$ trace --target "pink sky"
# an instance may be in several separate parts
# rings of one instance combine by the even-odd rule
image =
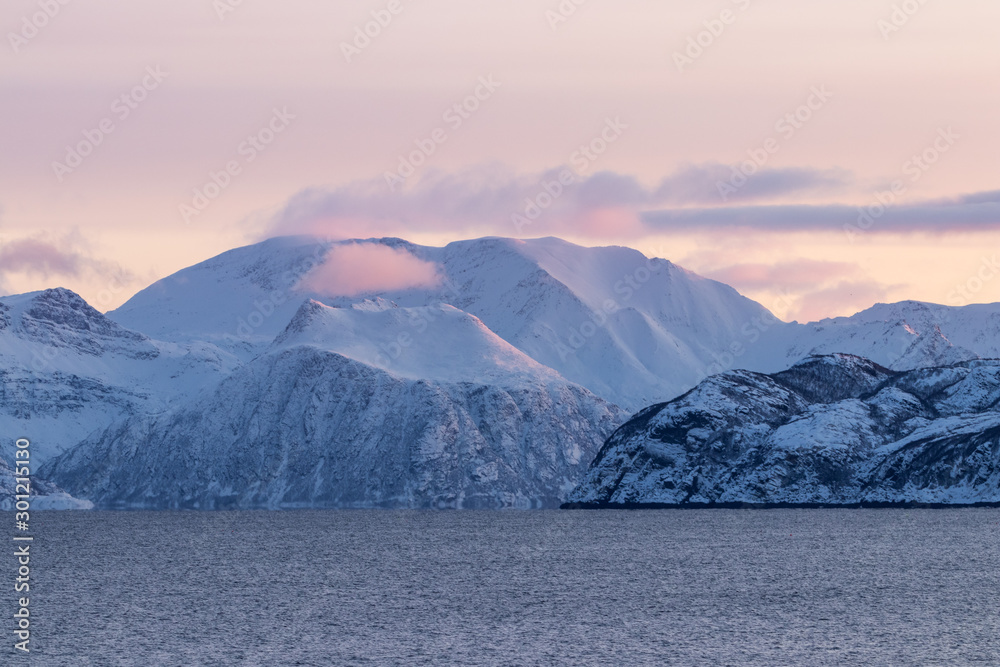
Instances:
[[[557,20],[559,0],[474,3],[451,0],[265,3],[245,0],[220,17],[214,0],[70,1],[47,18],[37,1],[10,0],[0,18],[0,110],[0,294],[66,285],[106,311],[152,280],[230,248],[276,234],[309,231],[340,237],[393,235],[432,245],[481,235],[558,236],[589,245],[626,244],[730,283],[784,317],[807,319],[851,313],[874,303],[908,298],[957,304],[1000,300],[1000,280],[980,279],[994,260],[1000,216],[997,176],[1000,49],[996,37],[1000,5],[993,0],[926,2],[910,16],[893,11],[899,0],[850,0],[834,3],[744,0],[701,3],[590,0]],[[420,165],[394,190],[385,176],[416,150]],[[344,50],[374,13],[386,23],[367,44]],[[896,185],[886,213],[858,228],[858,208],[875,206]],[[526,225],[527,199],[543,203],[563,175],[567,186]],[[756,157],[753,176],[733,179],[733,167]],[[96,143],[75,167],[66,147]]]

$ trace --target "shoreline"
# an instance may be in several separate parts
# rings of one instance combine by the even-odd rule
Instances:
[[[700,510],[723,509],[749,509],[760,510],[783,509],[946,509],[969,508],[1000,508],[1000,502],[950,503],[936,503],[913,501],[864,501],[853,503],[794,503],[788,502],[766,503],[732,502],[686,503],[635,502],[623,503],[591,502],[568,502],[560,505],[559,510]]]

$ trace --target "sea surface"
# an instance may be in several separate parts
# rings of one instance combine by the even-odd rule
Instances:
[[[1000,665],[1000,509],[822,510],[472,511],[100,512],[32,512],[31,604],[31,656],[12,651],[13,585],[2,585],[6,635],[0,665],[270,665]],[[17,564],[12,556],[0,558],[0,573],[12,582]]]

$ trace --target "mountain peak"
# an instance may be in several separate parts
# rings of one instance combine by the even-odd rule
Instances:
[[[9,329],[19,338],[29,342],[44,344],[56,348],[70,348],[84,354],[95,356],[111,351],[138,358],[156,357],[158,350],[145,335],[125,328],[109,319],[91,306],[75,292],[64,288],[53,288],[41,291],[2,298],[3,309],[0,318],[5,324],[0,325],[0,330]]]
[[[773,375],[776,381],[798,393],[814,403],[836,402],[848,398],[857,398],[872,392],[885,381],[898,374],[868,359],[855,355],[843,353],[833,353],[807,357],[787,370]]]
[[[296,334],[306,331],[318,318],[322,317],[323,311],[328,307],[323,304],[313,299],[306,299],[300,306],[284,330],[275,339],[274,344],[281,344],[292,337]]]

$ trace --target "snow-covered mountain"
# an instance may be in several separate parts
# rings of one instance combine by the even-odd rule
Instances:
[[[38,462],[62,454],[52,467],[68,491],[110,505],[190,506],[245,505],[519,505],[555,502],[579,481],[591,453],[630,411],[677,397],[712,373],[737,367],[771,374],[814,355],[850,352],[897,371],[954,364],[1000,355],[1000,303],[956,308],[913,302],[877,305],[856,315],[807,324],[782,322],[729,287],[623,247],[585,248],[556,239],[476,239],[434,248],[394,239],[331,242],[309,237],[283,237],[230,251],[157,282],[105,317],[63,288],[0,299],[0,429],[32,438]],[[433,268],[434,279],[419,286],[357,289],[354,274],[394,273],[386,256]],[[355,250],[374,251],[373,263],[333,272]],[[191,453],[215,467],[188,472],[174,462]],[[282,460],[254,448],[282,448]]]
[[[227,353],[204,343],[182,345],[151,340],[142,334],[124,328],[95,310],[76,294],[66,289],[53,289],[0,299],[0,431],[15,437],[30,437],[33,455],[39,462],[74,446],[89,433],[106,427],[126,416],[164,410],[180,398],[226,376],[239,362]]]
[[[446,304],[402,309],[391,302],[366,300],[344,308],[328,307],[312,299],[306,301],[284,331],[276,337],[271,350],[308,345],[336,353],[407,379],[450,383],[471,382],[508,385],[515,380],[538,385],[567,383],[559,374],[535,361],[495,334],[477,318]]]
[[[603,505],[657,503],[815,503],[902,502],[955,503],[1000,502],[1000,361],[971,361],[943,367],[897,372],[856,356],[841,354],[809,358],[786,371],[770,375],[735,370],[711,377],[680,398],[642,410],[613,434],[593,462],[584,482],[570,495],[570,502]]]
[[[285,327],[304,297],[332,305],[348,305],[360,297],[383,298],[404,306],[428,306],[444,302],[477,317],[493,332],[536,361],[607,400],[632,410],[675,395],[703,379],[717,352],[741,337],[741,328],[755,319],[774,320],[768,311],[726,285],[697,276],[665,260],[650,259],[635,250],[619,247],[585,248],[552,238],[529,240],[488,238],[452,243],[442,248],[419,246],[395,238],[331,243],[308,237],[284,237],[231,251],[154,283],[109,315],[113,320],[155,338],[180,342],[207,339],[249,359]],[[338,247],[360,243],[401,250],[436,266],[442,281],[435,287],[372,291],[350,299],[337,296],[337,284],[324,291],[303,287],[303,280]]]
[[[890,368],[902,370],[1000,356],[1000,304],[949,307],[910,301],[896,304],[880,304],[855,315],[805,324],[781,322],[763,307],[723,284],[703,278],[663,259],[647,258],[636,250],[620,247],[585,248],[554,238],[525,240],[490,238],[456,242],[441,248],[415,245],[396,238],[331,242],[311,237],[282,237],[230,251],[157,282],[108,315],[116,322],[156,339],[185,343],[195,340],[213,342],[248,361],[265,349],[290,320],[305,297],[333,306],[348,306],[362,298],[385,299],[406,307],[446,303],[477,317],[493,332],[536,361],[609,401],[631,410],[678,396],[712,373],[740,368],[773,373],[811,355],[844,352],[864,356]],[[336,283],[320,291],[307,279],[342,247],[356,245],[379,246],[407,253],[436,267],[441,279],[436,287],[372,290],[349,297],[338,296]]]
[[[104,507],[530,507],[557,506],[571,490],[605,438],[628,415],[534,361],[491,332],[476,318],[447,305],[411,308],[368,302],[347,308],[330,308],[310,299],[266,351],[225,379],[211,394],[158,418],[134,418],[121,422],[46,465],[40,473]],[[408,340],[397,355],[390,354],[390,345]]]

